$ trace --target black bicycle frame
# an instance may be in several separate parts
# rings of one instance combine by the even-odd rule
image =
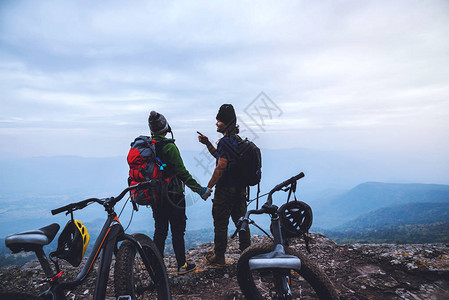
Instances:
[[[281,232],[280,218],[277,212],[278,207],[274,205],[271,205],[268,209],[268,207],[264,205],[263,209],[257,210],[248,210],[244,218],[243,222],[245,222],[245,219],[248,220],[250,215],[255,214],[269,214],[271,219],[271,224],[270,228],[272,232],[273,236],[273,240],[275,244],[284,244],[284,241]],[[248,222],[246,222],[246,224],[241,223],[243,224],[236,230],[246,230],[247,226],[248,226]],[[250,223],[255,225],[254,222]],[[233,238],[235,235],[234,233]]]
[[[82,284],[85,279],[87,278],[94,266],[96,260],[100,254],[100,251],[102,253],[100,261],[93,299],[104,299],[106,294],[107,284],[109,277],[110,267],[112,260],[112,256],[117,247],[117,243],[124,240],[128,240],[133,244],[134,244],[142,258],[147,269],[154,279],[154,275],[150,267],[149,259],[146,255],[140,243],[131,235],[125,234],[122,226],[118,218],[116,213],[113,211],[108,214],[108,217],[98,237],[95,242],[93,249],[85,265],[74,281],[68,282],[58,282],[58,280],[50,281],[51,286],[49,290],[43,293],[47,295],[52,294],[58,299],[65,299],[63,291],[66,290],[71,290]]]
[[[246,231],[249,224],[249,216],[252,214],[269,214],[271,217],[271,229],[273,236],[273,240],[275,247],[276,252],[276,245],[282,245],[282,254],[285,254],[283,246],[285,246],[284,241],[282,234],[279,214],[278,213],[278,207],[272,204],[272,196],[275,192],[280,190],[289,185],[293,185],[298,180],[304,176],[303,172],[281,183],[276,186],[268,193],[268,197],[267,202],[263,205],[261,209],[251,210],[247,211],[240,225],[240,230]],[[275,276],[275,285],[279,287],[284,297],[291,296],[291,290],[289,284],[289,278],[290,274],[280,274],[279,276]],[[238,227],[233,236],[237,233]]]

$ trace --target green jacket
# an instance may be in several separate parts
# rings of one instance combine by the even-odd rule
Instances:
[[[175,176],[186,185],[194,192],[200,192],[201,186],[192,176],[185,167],[178,148],[174,142],[167,142],[161,149],[156,143],[157,155],[166,166],[163,172],[163,177],[170,177]],[[167,140],[167,138],[163,136],[157,135],[153,135],[152,138],[157,141]],[[184,185],[180,185],[172,188],[178,192],[184,191]]]

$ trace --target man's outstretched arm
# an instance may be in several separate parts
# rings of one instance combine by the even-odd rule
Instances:
[[[216,157],[216,154],[217,150],[216,149],[209,140],[207,136],[204,135],[198,131],[196,132],[199,134],[198,138],[199,142],[207,146],[208,151],[209,151],[212,156]]]

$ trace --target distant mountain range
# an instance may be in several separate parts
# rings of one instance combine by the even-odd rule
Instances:
[[[374,211],[363,215],[355,219],[333,229],[322,230],[335,240],[340,243],[353,243],[353,242],[366,243],[449,243],[449,202],[441,203],[411,203],[386,207]]]
[[[316,150],[300,148],[278,150],[262,149],[262,180],[261,184],[262,192],[268,192],[270,188],[287,178],[302,172],[307,175],[298,186],[298,193],[308,201],[314,201],[336,193],[346,191],[361,183],[373,181],[380,182],[413,183],[449,183],[449,166],[445,163],[431,157],[419,157],[420,164],[409,164],[410,157],[403,155],[397,155],[393,157],[376,153],[342,152]],[[0,158],[0,196],[32,194],[42,196],[52,195],[97,194],[104,194],[109,195],[120,190],[127,184],[128,168],[126,160],[127,152],[119,157],[110,157],[102,158],[70,156],[17,158]],[[181,147],[180,151],[185,164],[190,173],[204,185],[209,181],[216,161],[205,151],[184,151]]]
[[[361,184],[329,201],[317,210],[317,217],[321,218],[320,227],[329,228],[339,228],[339,226],[360,216],[384,207],[396,206],[401,204],[414,203],[449,203],[449,185],[421,184],[397,184],[373,182],[369,182]]]
[[[443,223],[449,223],[449,202],[435,203],[411,203],[386,207],[374,211],[363,215],[334,229],[343,232],[355,230],[361,231],[380,230],[389,229],[400,226],[424,224]]]
[[[423,176],[425,182],[449,182],[449,178],[431,170],[432,164],[422,168],[413,169],[409,166],[398,169],[398,165],[391,162],[379,163],[362,157],[345,154],[304,149],[270,150],[262,149],[263,163],[261,188],[262,194],[267,192],[276,184],[302,171],[307,175],[298,182],[297,198],[311,205],[314,213],[313,231],[323,231],[336,240],[395,241],[406,242],[419,235],[427,242],[444,241],[441,232],[449,237],[448,222],[449,185],[439,184],[383,183],[390,180],[396,182],[411,182]],[[64,215],[51,216],[50,210],[69,203],[92,197],[114,196],[126,187],[128,169],[125,153],[123,157],[105,158],[61,157],[43,157],[16,159],[0,159],[0,238],[15,232],[37,228],[56,222],[63,227],[69,218]],[[212,229],[211,200],[204,201],[196,194],[186,188],[187,208],[187,231]],[[215,163],[198,152],[185,150],[182,154],[187,169],[203,185],[208,182]],[[131,221],[130,232],[150,232],[154,230],[151,208],[142,207],[137,213],[131,214],[131,208],[126,208],[120,218],[125,226]],[[104,210],[96,204],[74,214],[76,219],[82,220],[93,234],[102,223]],[[288,193],[279,192],[274,195],[274,203],[279,206],[285,202]],[[269,228],[269,218],[265,216],[255,216],[255,221],[265,229]],[[197,238],[193,233],[192,240],[188,243],[195,243]],[[255,198],[256,190],[252,188],[251,198]],[[263,203],[267,198],[261,198],[259,204]],[[121,208],[123,201],[117,207],[118,212]],[[254,201],[249,208],[256,207]],[[235,229],[231,221],[230,230]],[[433,174],[426,177],[422,174]]]
[[[365,243],[449,243],[449,185],[403,184],[371,183],[362,184],[347,192],[335,198],[327,207],[322,209],[318,217],[327,221],[328,226],[319,229],[339,243],[352,243],[356,242]]]

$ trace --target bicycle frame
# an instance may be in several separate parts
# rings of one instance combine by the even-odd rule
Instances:
[[[94,299],[104,299],[106,291],[107,281],[114,248],[116,246],[118,237],[123,236],[127,239],[132,239],[132,236],[125,237],[123,233],[123,229],[114,211],[113,215],[109,215],[94,245],[94,247],[85,265],[74,281],[68,282],[59,282],[59,278],[55,276],[48,260],[44,257],[39,260],[50,283],[50,288],[40,296],[45,296],[52,295],[54,299],[65,299],[63,291],[73,289],[83,283],[90,273],[102,249],[103,251],[97,277],[94,295]]]
[[[154,282],[158,282],[150,266],[150,261],[139,242],[131,235],[125,234],[124,229],[120,222],[114,209],[115,202],[113,205],[104,205],[108,214],[108,216],[98,237],[95,242],[93,249],[86,263],[81,271],[77,276],[74,281],[66,282],[59,282],[59,277],[63,273],[55,274],[48,260],[45,256],[44,252],[35,251],[40,263],[50,284],[50,288],[39,296],[51,296],[53,300],[66,299],[64,295],[64,290],[71,290],[82,284],[91,272],[98,257],[102,253],[100,261],[93,299],[96,300],[105,298],[113,252],[116,253],[118,241],[129,240],[136,248],[140,255],[148,271]],[[115,199],[110,197],[107,201],[112,199]]]
[[[300,173],[273,188],[269,193],[267,201],[262,207],[261,209],[251,210],[247,211],[245,217],[241,219],[240,223],[234,235],[234,237],[238,230],[245,231],[249,223],[249,216],[252,214],[269,214],[271,218],[271,229],[273,236],[273,241],[276,248],[271,252],[252,257],[249,261],[249,267],[251,270],[264,269],[270,269],[280,271],[280,275],[275,277],[277,288],[280,290],[284,297],[291,296],[291,290],[289,284],[289,271],[284,275],[282,270],[287,270],[294,269],[299,270],[301,267],[301,260],[295,256],[286,254],[284,249],[285,243],[282,234],[280,219],[277,206],[272,204],[272,194],[291,184],[296,183],[296,181],[304,176],[304,174]]]

